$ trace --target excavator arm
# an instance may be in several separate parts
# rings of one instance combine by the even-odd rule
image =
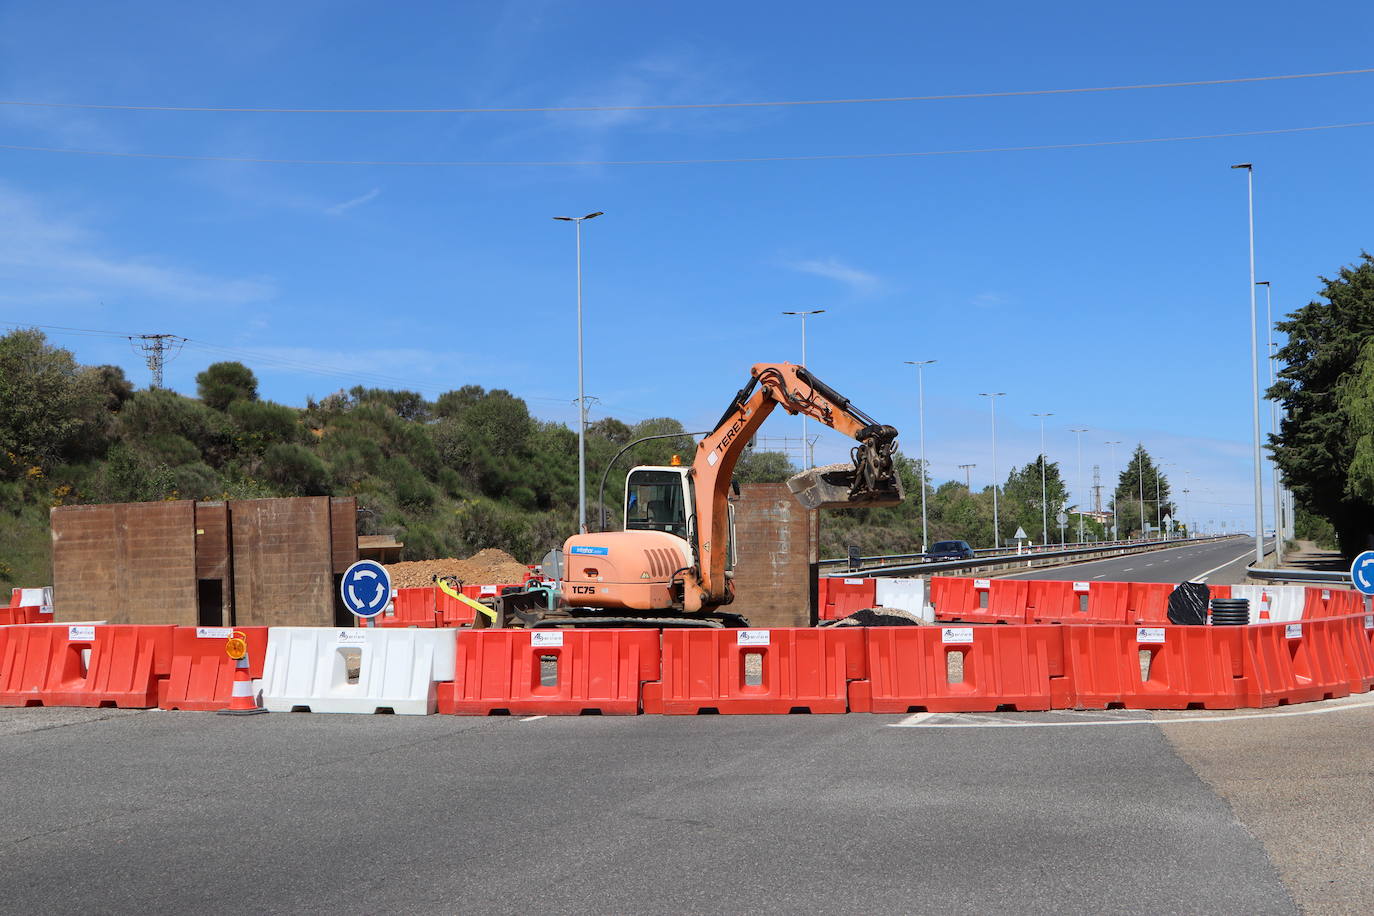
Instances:
[[[805,471],[789,480],[789,487],[807,509],[853,506],[896,506],[905,498],[892,460],[898,430],[878,423],[800,365],[760,363],[752,367],[750,380],[737,394],[712,432],[698,444],[691,471],[696,493],[695,529],[692,533],[698,564],[684,574],[683,605],[688,612],[729,603],[733,598],[726,575],[729,530],[728,497],[734,469],[743,450],[775,407],[780,406],[791,414],[802,413],[856,440],[849,465],[836,465]]]

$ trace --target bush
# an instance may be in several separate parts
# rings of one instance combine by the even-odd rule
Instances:
[[[217,410],[225,410],[235,401],[257,401],[257,379],[250,369],[238,362],[228,361],[213,364],[196,376],[197,388],[200,399],[208,406]]]
[[[311,452],[299,444],[277,442],[267,447],[262,460],[262,477],[286,493],[307,496],[328,495],[330,491],[328,484],[328,473],[323,463]]]

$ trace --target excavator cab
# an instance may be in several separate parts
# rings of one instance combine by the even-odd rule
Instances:
[[[688,520],[692,515],[690,484],[686,468],[640,466],[631,470],[626,481],[624,530],[663,531],[689,541]]]

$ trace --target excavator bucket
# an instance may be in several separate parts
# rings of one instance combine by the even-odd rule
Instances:
[[[842,463],[818,467],[795,475],[786,482],[797,500],[805,509],[822,509],[856,507],[892,507],[902,504],[905,494],[899,477],[894,473],[882,476],[873,484],[856,486],[858,473],[854,464]]]

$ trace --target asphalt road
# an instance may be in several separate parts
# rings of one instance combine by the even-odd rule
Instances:
[[[988,913],[1298,912],[1268,852],[1222,796],[1194,771],[1155,724],[1073,728],[891,727],[908,719],[890,716],[673,717],[538,719],[273,714],[247,718],[151,711],[0,709],[0,768],[5,774],[0,832],[0,910],[24,914],[88,912],[421,913]],[[1324,836],[1321,849],[1340,846],[1343,836]]]
[[[1239,537],[1198,545],[1184,546],[1069,565],[1036,569],[1022,573],[1010,573],[1001,577],[1010,578],[1064,580],[1158,582],[1178,583],[1198,579],[1214,584],[1241,584],[1246,582],[1245,567],[1254,557],[1254,537]],[[1266,552],[1273,548],[1273,539],[1267,539]]]

